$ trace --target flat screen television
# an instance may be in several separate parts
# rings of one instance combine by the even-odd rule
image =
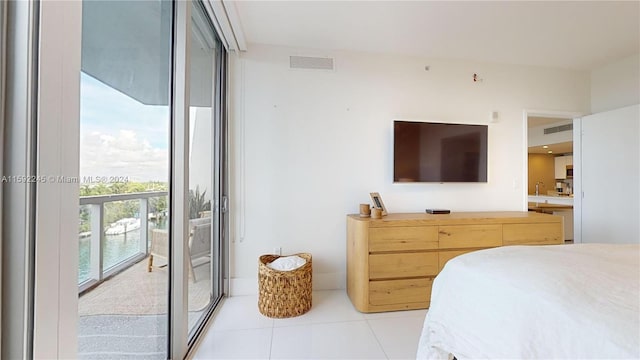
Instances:
[[[424,122],[399,121],[395,120],[394,125],[394,182],[487,182],[487,141],[488,125],[476,125]]]

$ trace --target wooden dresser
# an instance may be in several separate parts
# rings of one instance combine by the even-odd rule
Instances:
[[[531,212],[456,212],[449,214],[434,215],[423,213],[406,213],[390,214],[380,219],[362,218],[358,215],[347,215],[347,290],[352,303],[360,312],[375,312],[429,308],[432,280],[451,258],[471,251],[506,245],[536,245],[563,244],[563,217]]]

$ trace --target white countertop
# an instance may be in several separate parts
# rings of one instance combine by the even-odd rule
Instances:
[[[574,201],[573,197],[567,196],[555,196],[541,195],[537,196],[533,195],[528,195],[528,202],[543,203],[556,204],[569,205],[573,205]]]

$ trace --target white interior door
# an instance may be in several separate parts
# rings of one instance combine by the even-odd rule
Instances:
[[[640,144],[640,105],[627,107],[583,117],[581,123],[580,185],[582,193],[581,206],[581,235],[583,243],[640,243]]]

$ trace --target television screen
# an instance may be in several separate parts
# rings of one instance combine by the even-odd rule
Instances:
[[[487,182],[487,141],[488,125],[449,124],[445,123],[394,121],[394,182]]]

